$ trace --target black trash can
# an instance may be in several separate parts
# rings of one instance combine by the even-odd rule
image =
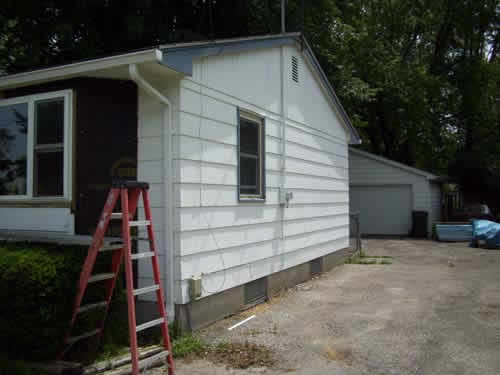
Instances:
[[[411,236],[418,238],[427,238],[428,233],[427,229],[428,227],[427,223],[428,223],[428,211],[412,211],[412,227]]]

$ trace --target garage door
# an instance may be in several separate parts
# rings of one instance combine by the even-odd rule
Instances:
[[[410,232],[411,226],[411,213],[412,209],[411,186],[407,185],[397,185],[393,186],[350,186],[350,208],[351,212],[360,212],[360,216],[361,234],[367,234],[400,235],[406,235]]]

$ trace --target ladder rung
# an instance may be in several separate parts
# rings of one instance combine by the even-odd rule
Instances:
[[[80,313],[93,309],[101,307],[105,307],[107,304],[106,300],[101,302],[93,303],[85,305],[79,307],[77,312]]]
[[[124,245],[122,244],[124,243],[118,243],[116,244],[103,244],[103,245],[100,249],[100,251],[104,251],[117,250],[122,249]]]
[[[164,322],[164,318],[159,318],[136,326],[136,331],[139,332],[145,329],[161,324]]]
[[[152,292],[159,290],[159,285],[151,285],[151,286],[135,289],[134,288],[133,295],[135,296],[144,294]]]
[[[113,273],[102,273],[100,274],[96,274],[90,277],[88,281],[88,283],[96,282],[113,278],[116,275]]]
[[[142,253],[137,253],[131,254],[131,259],[134,260],[138,259],[149,258],[154,256],[154,252],[140,252]]]
[[[141,370],[150,366],[155,362],[160,359],[165,358],[169,355],[169,351],[168,350],[164,350],[159,353],[143,359],[138,362],[138,366]]]
[[[121,212],[116,212],[118,213],[111,213],[111,219],[121,219],[123,215]]]
[[[143,237],[131,236],[131,240],[144,241],[148,241],[149,243],[150,239],[146,237]]]
[[[148,220],[138,220],[136,221],[129,221],[129,225],[130,227],[143,226],[147,226],[151,225],[151,222]]]
[[[68,338],[68,344],[72,344],[80,340],[93,336],[97,335],[100,331],[100,329],[96,329],[96,330],[91,331],[78,336]]]

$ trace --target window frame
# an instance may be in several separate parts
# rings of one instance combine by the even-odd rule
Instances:
[[[238,156],[237,165],[237,193],[239,202],[261,202],[266,200],[266,162],[265,158],[266,154],[265,147],[265,117],[251,111],[240,109],[238,106],[237,111],[237,158]],[[259,172],[260,177],[259,182],[259,194],[245,194],[241,193],[241,152],[241,143],[240,132],[241,120],[242,118],[257,125],[259,133],[258,138],[259,142],[258,146]]]
[[[0,202],[7,201],[31,201],[35,202],[46,201],[70,201],[72,189],[72,149],[73,127],[73,91],[70,89],[62,90],[22,96],[6,99],[0,99],[0,107],[26,103],[28,107],[27,157],[27,168],[26,181],[27,187],[25,195],[0,195]],[[36,196],[34,183],[35,171],[35,138],[36,134],[35,129],[35,103],[41,100],[54,99],[63,97],[64,101],[63,149],[63,194],[59,196]]]

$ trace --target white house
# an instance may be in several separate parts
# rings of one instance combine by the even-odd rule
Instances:
[[[412,227],[412,211],[424,211],[428,213],[427,228],[428,235],[432,234],[432,223],[440,221],[441,217],[441,186],[437,175],[418,169],[360,150],[350,147],[349,155],[350,208],[352,212],[360,212],[360,226],[362,235],[408,235]]]
[[[349,252],[349,181],[348,144],[359,144],[359,138],[305,39],[296,33],[259,37],[161,46],[157,48],[1,77],[0,84],[0,128],[12,136],[0,154],[5,159],[0,168],[0,225],[3,235],[52,241],[69,241],[91,235],[113,177],[129,177],[150,183],[155,230],[169,311],[187,328],[194,328],[233,312],[280,289],[305,280],[313,273],[330,268]],[[140,262],[137,275],[139,286],[151,285],[151,266]],[[201,295],[195,295],[193,286],[201,278]]]

